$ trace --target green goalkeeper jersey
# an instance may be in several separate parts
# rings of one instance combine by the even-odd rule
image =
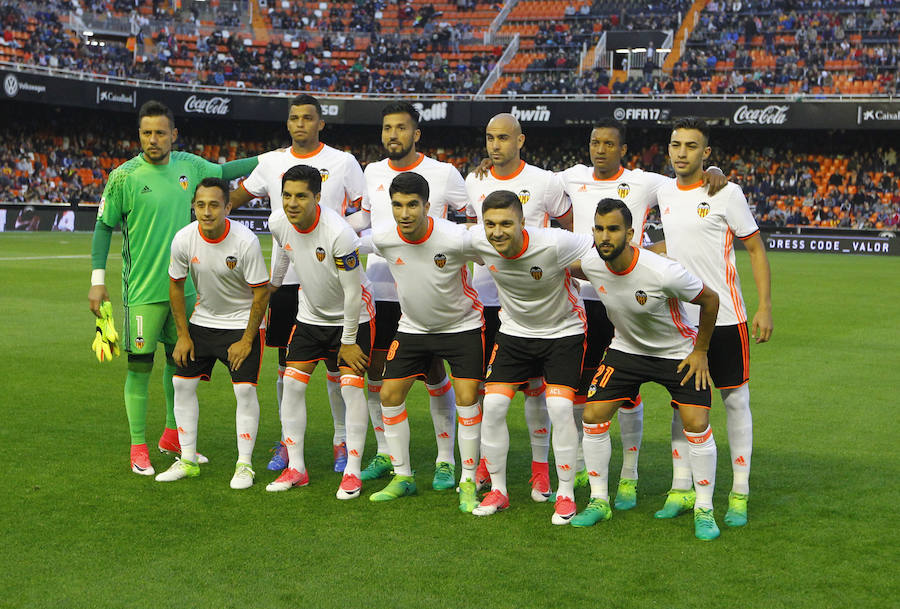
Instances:
[[[191,222],[191,202],[196,185],[205,177],[222,177],[222,166],[186,152],[172,151],[167,165],[156,165],[146,162],[140,154],[111,171],[98,211],[98,219],[111,228],[121,224],[123,236],[122,258],[123,262],[123,302],[129,306],[169,301],[169,282],[168,271],[171,243],[176,232]],[[196,293],[189,279],[184,288],[189,302]]]

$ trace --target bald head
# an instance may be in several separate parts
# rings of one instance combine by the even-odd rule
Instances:
[[[503,113],[495,116],[490,120],[486,128],[486,149],[493,165],[492,171],[497,175],[505,177],[519,170],[521,162],[520,151],[526,138],[522,133],[521,126],[517,118],[510,113]]]

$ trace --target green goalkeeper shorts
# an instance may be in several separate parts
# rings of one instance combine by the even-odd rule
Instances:
[[[174,318],[171,312],[169,302],[163,302],[131,306],[125,306],[124,339],[124,347],[127,352],[133,354],[150,354],[154,353],[159,342],[169,345],[174,346],[177,341],[177,333]],[[195,296],[187,300],[186,315],[189,320],[193,310]]]

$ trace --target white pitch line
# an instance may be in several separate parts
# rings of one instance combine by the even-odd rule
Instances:
[[[69,259],[88,259],[92,257],[89,253],[85,255],[72,255],[50,256],[33,256],[11,257],[0,257],[0,261],[19,261],[42,260]],[[118,255],[110,255],[109,258],[114,258],[119,257]]]

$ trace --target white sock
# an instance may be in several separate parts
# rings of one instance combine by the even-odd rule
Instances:
[[[400,405],[393,407],[381,406],[385,431],[385,435],[389,450],[390,458],[393,465],[395,474],[407,476],[413,475],[409,458],[410,431],[405,402]]]
[[[476,469],[479,461],[479,450],[480,446],[482,414],[478,402],[469,406],[457,406],[456,410],[459,424],[458,437],[459,450],[462,463],[462,469],[460,481],[474,481]]]
[[[276,392],[279,421],[281,420],[283,395],[284,381],[285,366],[279,366],[277,375],[276,384]]]
[[[720,391],[726,410],[726,421],[733,474],[733,482],[732,491],[743,494],[750,494],[749,481],[752,451],[752,416],[750,408],[750,396],[749,387],[747,383],[734,389],[724,389]]]
[[[455,445],[455,422],[456,416],[455,395],[450,380],[445,377],[443,381],[435,385],[425,384],[430,397],[429,404],[434,427],[437,446],[437,456],[435,462],[455,463],[454,449]]]
[[[346,427],[346,408],[344,399],[342,395],[341,376],[332,374],[330,371],[326,373],[326,383],[329,402],[332,414],[334,430],[333,441],[333,445],[337,446],[346,441],[347,436]]]
[[[552,443],[558,479],[557,496],[574,498],[574,480],[576,472],[576,459],[578,443],[578,434],[574,423],[572,398],[561,395],[554,395],[553,387],[549,387],[547,393],[546,402],[552,428]]]
[[[287,368],[285,374],[282,407],[282,432],[289,459],[289,467],[301,472],[305,472],[304,449],[304,443],[307,420],[307,409],[305,397],[310,375],[292,368]]]
[[[611,423],[607,422],[600,424],[583,423],[583,441],[585,463],[588,471],[591,491],[591,498],[609,499],[608,485],[609,475],[609,464],[611,456],[611,442],[608,430]]]
[[[377,453],[386,454],[390,453],[385,436],[385,430],[382,415],[380,397],[380,391],[383,383],[380,381],[368,380],[368,391],[367,404],[369,415],[376,441],[377,449]]]
[[[173,379],[174,391],[174,409],[181,452],[181,459],[196,463],[196,450],[199,414],[199,404],[196,391],[201,378],[186,379],[174,375]]]
[[[695,507],[712,509],[716,471],[717,449],[711,428],[708,426],[704,432],[694,433],[684,430],[684,434],[690,444],[690,461],[696,496]]]
[[[671,432],[671,436],[673,471],[672,490],[689,490],[692,486],[692,478],[690,460],[690,446],[684,434],[682,421],[678,409],[672,408],[673,414]]]
[[[585,461],[582,446],[583,424],[583,414],[585,407],[584,396],[576,396],[577,401],[573,403],[573,419],[576,430],[578,447],[576,455],[575,468],[576,472],[580,471],[585,469]]]
[[[524,408],[525,418],[529,433],[533,462],[548,463],[550,443],[550,422],[545,399],[545,385],[542,378],[529,380],[528,387],[525,391]]]
[[[347,464],[344,470],[344,475],[353,475],[360,476],[362,455],[363,455],[368,423],[368,413],[363,377],[345,374],[340,377],[342,400],[346,405],[346,426]]]
[[[643,404],[638,397],[638,404],[630,408],[619,407],[618,412],[618,419],[623,449],[623,460],[620,478],[638,480],[638,459],[642,441],[643,421]]]
[[[509,446],[509,436],[506,417],[512,397],[501,393],[494,393],[488,392],[484,397],[483,403],[484,407],[481,434],[482,432],[482,448],[488,470],[491,475],[492,490],[497,490],[508,497],[508,491],[506,487],[506,465]]]
[[[260,410],[256,386],[250,383],[235,383],[233,389],[237,402],[235,419],[237,439],[238,461],[250,465],[252,464],[252,456],[257,435]]]

